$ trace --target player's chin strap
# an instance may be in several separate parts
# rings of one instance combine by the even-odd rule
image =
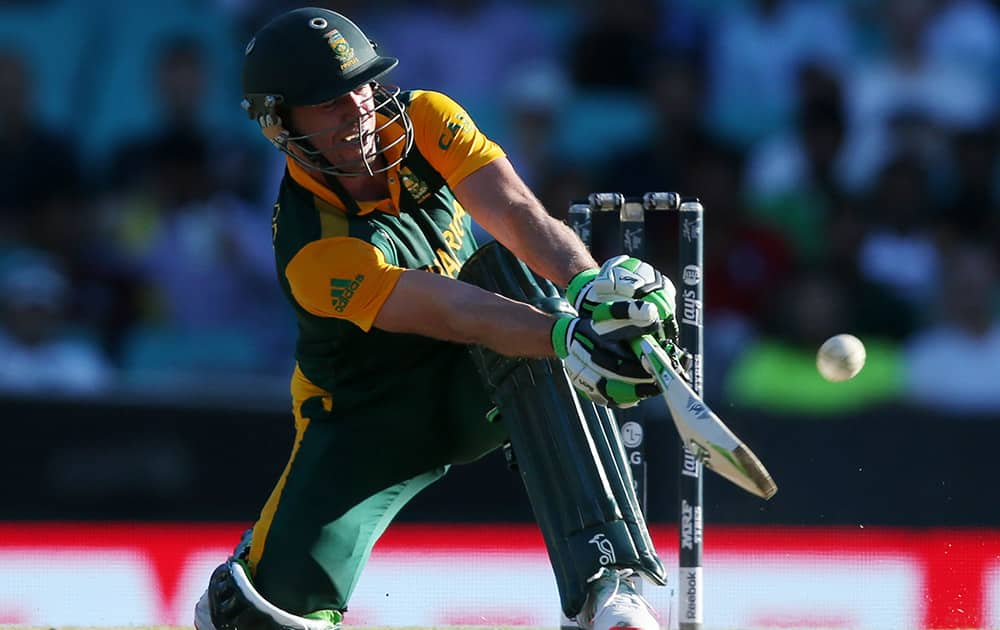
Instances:
[[[230,558],[227,562],[216,568],[211,577],[209,588],[209,601],[212,622],[216,630],[334,630],[340,627],[343,616],[341,612],[336,610],[320,611],[307,617],[298,616],[274,606],[256,591],[248,574],[246,566],[242,560]]]
[[[241,105],[251,118],[257,122],[263,134],[272,144],[306,169],[319,171],[327,175],[343,177],[368,176],[388,171],[402,162],[414,146],[414,128],[405,106],[399,99],[400,89],[394,86],[391,90],[373,80],[372,85],[374,106],[371,115],[381,114],[388,119],[372,132],[379,145],[373,157],[383,156],[383,164],[375,169],[363,152],[361,158],[335,165],[322,158],[322,152],[311,142],[311,138],[321,135],[323,131],[310,134],[293,134],[293,130],[286,126],[279,110],[283,102],[283,97],[275,94],[266,94],[251,95],[244,98]],[[402,131],[398,136],[384,143],[381,133],[393,125],[398,125]],[[399,156],[393,160],[386,158],[386,152],[394,148],[399,149]],[[358,145],[363,147],[365,134],[358,128]],[[353,170],[346,166],[357,164],[361,167]]]

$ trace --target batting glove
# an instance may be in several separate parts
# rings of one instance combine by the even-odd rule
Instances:
[[[630,349],[627,340],[658,329],[661,323],[653,306],[637,301],[620,301],[598,305],[592,312],[592,318],[575,317],[562,317],[553,324],[551,336],[556,355],[562,360],[574,387],[595,403],[606,406],[623,408],[634,406],[641,400],[659,393],[659,388],[647,367]]]
[[[571,280],[566,292],[567,299],[581,315],[590,312],[599,304],[624,299],[642,300],[655,306],[661,320],[666,321],[674,317],[676,289],[671,281],[650,265],[636,258],[623,255],[611,258],[598,269],[590,269],[582,271]]]
[[[675,315],[675,303],[676,289],[671,281],[650,265],[636,258],[622,255],[609,259],[598,269],[589,269],[579,273],[571,280],[566,292],[567,299],[577,310],[581,317],[590,317],[599,304],[621,300],[640,300],[654,306],[662,323],[662,328],[652,334],[666,350],[675,350],[678,331]]]

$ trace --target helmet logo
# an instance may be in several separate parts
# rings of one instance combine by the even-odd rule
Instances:
[[[354,50],[344,36],[337,29],[333,29],[322,36],[326,39],[336,58],[340,63],[340,69],[344,70],[359,63]]]
[[[313,17],[309,22],[309,27],[314,29],[319,30],[325,29],[328,25],[327,20],[321,17]]]

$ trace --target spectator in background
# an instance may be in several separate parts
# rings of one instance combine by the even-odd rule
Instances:
[[[171,137],[199,131],[202,127],[199,115],[199,108],[204,96],[204,63],[199,41],[182,36],[167,42],[162,46],[152,69],[157,96],[156,102],[160,110],[158,127],[124,142],[116,151],[109,176],[113,187],[118,187],[134,179],[149,168],[156,159],[154,151]]]
[[[939,268],[938,251],[935,240],[936,212],[931,188],[929,184],[930,174],[926,166],[914,155],[901,155],[883,169],[865,203],[866,227],[858,253],[858,264],[861,275],[867,280],[882,287],[894,296],[908,302],[913,309],[921,309],[930,302],[938,279]]]
[[[94,247],[95,219],[88,181],[83,175],[73,135],[47,127],[36,115],[33,86],[27,68],[27,61],[14,52],[0,53],[0,93],[6,94],[7,102],[0,125],[0,190],[0,249],[29,247],[48,253],[62,265],[72,285],[78,289],[72,306],[74,319],[104,333],[99,336],[102,346],[113,348],[113,332],[127,310],[119,296],[129,291],[104,264],[101,250]]]
[[[1000,72],[1000,13],[995,2],[991,3],[984,0],[939,0],[936,4],[937,9],[923,37],[923,46],[929,58],[938,64],[959,68],[985,82],[994,81]]]
[[[819,65],[805,64],[798,74],[799,102],[792,125],[755,146],[748,161],[746,181],[753,213],[763,221],[784,233],[793,246],[799,260],[817,261],[825,254],[826,224],[844,196],[845,158],[844,148],[847,129],[847,120],[840,80],[837,75]]]
[[[818,0],[755,0],[745,3],[728,4],[719,8],[711,21],[716,27],[706,36],[709,71],[709,114],[713,129],[732,142],[749,145],[785,128],[790,123],[796,104],[796,74],[801,64],[809,62],[828,68],[837,73],[844,71],[855,55],[856,35],[844,3]]]
[[[115,150],[105,182],[114,191],[134,181],[151,168],[156,159],[155,153],[158,148],[177,139],[199,134],[212,139],[213,159],[204,166],[212,171],[211,177],[217,179],[220,186],[245,199],[253,199],[260,194],[260,170],[256,165],[260,162],[250,158],[250,149],[226,133],[208,126],[201,111],[206,108],[208,58],[202,43],[196,37],[178,34],[160,44],[151,72],[153,77],[158,109],[156,127],[132,136]]]
[[[408,62],[393,80],[403,86],[428,85],[455,98],[471,111],[477,112],[477,125],[492,135],[501,122],[502,115],[495,96],[498,87],[507,84],[526,67],[552,60],[555,55],[552,39],[548,37],[538,10],[532,4],[499,0],[430,0],[419,3],[403,4],[389,17],[377,13],[371,16],[382,22],[376,29],[382,34],[378,44],[385,54],[406,56]],[[333,10],[342,11],[351,7],[332,6]],[[364,15],[360,14],[357,19],[362,22]]]
[[[288,317],[275,285],[269,228],[251,208],[217,185],[210,166],[213,153],[204,137],[192,131],[177,131],[150,146],[149,164],[138,181],[143,186],[109,217],[122,222],[109,224],[112,237],[118,244],[122,263],[139,270],[147,290],[145,316],[130,332],[123,360],[129,376],[142,381],[187,376],[222,369],[239,374],[274,374],[287,369],[283,358],[293,343],[284,325]]]
[[[824,340],[837,333],[854,331],[857,323],[852,294],[831,272],[807,268],[777,292],[762,335],[749,345],[733,364],[726,378],[726,398],[736,405],[776,413],[801,415],[806,419],[856,411],[870,406],[895,400],[902,389],[902,367],[897,346],[876,338],[864,338],[868,356],[864,369],[852,380],[840,383],[824,381],[816,369],[816,352]]]
[[[566,69],[574,88],[570,98],[565,99],[555,130],[560,154],[569,156],[596,173],[633,152],[644,152],[655,123],[657,108],[666,103],[652,102],[643,89],[652,75],[657,54],[658,21],[661,7],[654,0],[639,0],[627,3],[587,2],[580,7],[581,18],[568,38],[564,53]],[[615,182],[611,190],[628,190],[625,182]],[[623,166],[612,170],[619,172],[627,169]]]
[[[714,9],[715,2],[706,2],[702,0],[660,0],[661,8],[659,12],[661,20],[659,27],[658,46],[662,52],[690,59],[703,58],[707,39],[707,30],[709,26],[709,17]]]
[[[87,331],[75,330],[66,313],[72,300],[72,289],[67,278],[54,258],[42,252],[30,250],[18,250],[0,259],[0,290],[3,295],[0,322],[0,389],[6,393],[65,394],[83,395],[101,393],[111,385],[112,369],[108,359]]]
[[[168,319],[183,329],[223,329],[247,323],[257,317],[265,318],[258,326],[266,328],[275,305],[284,306],[273,286],[273,257],[269,247],[271,233],[267,225],[262,225],[257,214],[216,185],[210,175],[211,148],[199,137],[178,135],[157,147],[156,158],[152,171],[157,181],[157,199],[160,211],[158,228],[143,259],[144,267],[161,294]],[[212,296],[211,300],[197,299],[205,294]],[[274,297],[269,308],[266,296]]]
[[[550,63],[541,63],[525,67],[504,86],[503,97],[506,122],[504,148],[509,158],[529,186],[536,187],[549,171],[563,168],[564,156],[558,155],[554,130],[558,124],[560,111],[567,100],[572,99],[572,88],[561,67]]]
[[[239,22],[242,38],[247,41],[253,34],[257,26],[285,12],[304,6],[303,0],[216,0],[219,5],[223,6],[230,15]],[[357,22],[367,22],[378,18],[378,14],[397,13],[405,3],[404,0],[380,0],[375,7],[373,3],[364,0],[313,0],[307,5],[338,11],[354,16]]]
[[[944,257],[942,280],[939,284],[939,295],[932,302],[938,306],[934,322],[910,339],[905,345],[906,395],[910,401],[942,412],[962,414],[994,414],[1000,411],[1000,321],[997,312],[997,301],[1000,282],[996,252],[991,251],[979,242],[963,241],[951,248]]]
[[[5,104],[0,124],[0,189],[0,247],[7,242],[28,242],[38,237],[36,210],[48,202],[76,196],[80,188],[80,171],[77,153],[72,137],[47,127],[35,113],[34,90],[29,74],[29,61],[13,51],[0,51],[0,93],[4,94]]]
[[[992,234],[996,246],[1000,246],[1000,115],[992,124],[982,129],[961,130],[950,136],[952,164],[949,170],[953,178],[948,206],[943,218],[955,238],[981,238],[985,235]]]
[[[561,66],[550,63],[538,63],[525,67],[510,80],[503,91],[505,117],[502,134],[503,146],[508,158],[550,212],[562,220],[566,220],[570,202],[585,197],[595,186],[585,161],[559,150],[558,131],[566,103],[572,99],[573,89]],[[473,220],[473,229],[480,244],[492,238]]]
[[[653,70],[644,78],[642,92],[656,114],[641,146],[617,152],[606,158],[599,171],[601,175],[600,186],[606,190],[620,190],[638,192],[679,188],[679,183],[690,170],[689,156],[703,150],[706,145],[715,146],[719,142],[708,134],[703,117],[705,98],[704,69],[697,61],[663,55],[647,61]],[[700,191],[686,188],[688,194],[697,195]]]
[[[615,89],[638,90],[645,84],[652,68],[651,62],[657,57],[661,7],[657,0],[632,0],[628,2],[589,1],[584,3],[585,17],[568,47],[569,54],[568,65],[573,82],[581,89]]]
[[[774,290],[792,274],[794,267],[793,248],[781,232],[753,218],[748,211],[741,179],[744,168],[744,155],[735,149],[704,143],[686,152],[680,188],[702,199],[706,209],[706,222],[710,221],[705,246],[705,273],[709,283],[705,319],[713,332],[705,340],[706,362],[714,367],[707,372],[705,383],[706,395],[721,393],[727,369],[759,332],[759,324],[770,308]],[[668,265],[670,261],[665,259],[654,263]]]
[[[922,313],[897,292],[887,291],[884,284],[863,273],[859,252],[868,235],[869,225],[869,216],[872,212],[865,199],[848,197],[842,199],[834,209],[823,234],[826,241],[824,248],[825,254],[817,264],[828,270],[834,270],[850,296],[856,316],[854,334],[862,338],[874,337],[899,344],[916,330]]]
[[[755,220],[747,211],[741,180],[743,169],[743,156],[740,151],[704,144],[699,150],[689,155],[684,177],[681,181],[682,189],[700,197],[712,219],[711,229],[706,240],[706,274],[711,280],[711,308],[720,312],[726,312],[749,321],[761,320],[767,315],[774,287],[782,285],[793,273],[793,252],[790,243],[780,232]]]
[[[102,235],[109,245],[96,258],[115,270],[127,291],[130,309],[120,309],[113,343],[127,379],[144,384],[183,381],[218,369],[240,375],[283,373],[291,338],[284,326],[274,324],[286,318],[280,293],[274,288],[269,229],[243,200],[256,194],[255,171],[240,168],[248,153],[205,124],[203,111],[207,106],[206,52],[198,39],[179,35],[163,44],[152,69],[158,96],[157,126],[134,137],[116,151],[100,206]]]
[[[877,175],[883,166],[900,152],[927,149],[914,146],[914,131],[924,135],[935,129],[975,128],[984,125],[995,106],[995,75],[985,76],[975,67],[954,63],[957,57],[939,52],[949,47],[937,43],[932,50],[927,43],[928,33],[939,32],[936,21],[948,16],[935,13],[935,0],[891,0],[884,5],[882,24],[884,44],[880,52],[862,57],[845,84],[851,124],[848,152],[849,179],[852,190],[861,190]],[[899,125],[908,121],[918,123],[900,130]]]
[[[113,259],[113,247],[100,240],[100,228],[92,196],[82,193],[70,196],[71,189],[57,189],[55,193],[45,194],[28,213],[27,222],[29,231],[25,242],[46,252],[59,261],[75,290],[71,316],[78,322],[94,329],[97,333],[96,337],[106,352],[116,361],[119,356],[121,335],[134,319],[138,275],[135,270]]]

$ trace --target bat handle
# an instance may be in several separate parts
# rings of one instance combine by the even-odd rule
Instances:
[[[655,338],[648,334],[644,334],[631,340],[630,345],[637,358],[641,360],[645,359],[644,366],[648,370],[650,370],[652,375],[656,376],[670,365],[670,360],[666,353],[655,339]]]

